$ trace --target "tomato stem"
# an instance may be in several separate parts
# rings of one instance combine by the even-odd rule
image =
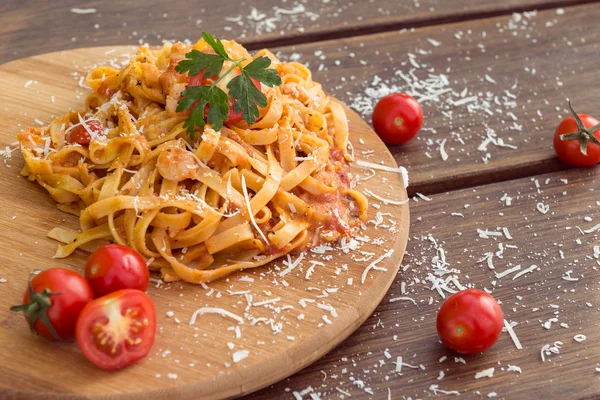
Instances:
[[[590,128],[586,128],[579,116],[573,109],[570,99],[569,98],[568,103],[570,112],[576,123],[579,130],[578,132],[560,135],[560,139],[564,141],[569,140],[579,140],[580,144],[580,150],[583,155],[587,156],[587,145],[590,141],[600,147],[600,141],[594,136],[594,132],[600,129],[600,123]]]
[[[23,304],[10,307],[10,311],[23,312],[28,321],[31,331],[35,333],[35,324],[39,318],[44,324],[52,335],[57,340],[63,340],[57,333],[55,329],[49,320],[47,313],[48,309],[52,306],[52,301],[49,297],[60,295],[63,293],[53,293],[47,288],[40,292],[35,292],[32,287],[30,282],[28,282],[28,293],[30,298],[30,302],[26,304]]]

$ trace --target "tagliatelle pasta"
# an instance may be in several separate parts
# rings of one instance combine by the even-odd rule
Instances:
[[[202,39],[193,45],[165,44],[159,51],[141,47],[129,64],[120,71],[110,67],[97,67],[88,74],[87,81],[94,91],[86,99],[85,108],[56,118],[46,127],[29,128],[18,135],[26,165],[21,174],[45,188],[61,210],[79,216],[81,232],[72,232],[56,226],[48,235],[61,242],[55,257],[67,257],[78,249],[90,251],[105,243],[114,242],[134,248],[146,259],[151,269],[160,270],[164,281],[181,280],[195,284],[214,280],[238,270],[264,265],[286,254],[356,234],[367,217],[368,202],[361,193],[352,189],[347,165],[352,158],[348,151],[349,130],[346,115],[341,104],[326,95],[305,66],[295,62],[281,62],[267,50],[260,51],[253,57],[267,56],[283,81],[280,87],[260,87],[268,102],[254,123],[233,122],[216,131],[208,124],[191,139],[183,126],[189,112],[177,113],[176,106],[191,78],[174,70],[190,50],[208,51],[207,43]],[[223,41],[227,54],[236,59],[253,59],[242,46],[232,41]]]

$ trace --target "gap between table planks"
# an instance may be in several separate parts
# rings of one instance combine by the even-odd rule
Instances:
[[[233,38],[253,49],[302,43],[371,33],[475,19],[535,9],[547,9],[589,3],[598,0],[472,0],[468,1],[422,0],[391,1],[387,0],[354,1],[336,0],[312,0],[279,2],[272,0],[233,1],[219,2],[217,8],[214,1],[180,0],[174,9],[172,3],[159,0],[135,1],[101,0],[89,1],[65,0],[61,2],[6,0],[0,4],[0,62],[54,51],[102,45],[148,44],[157,45],[164,39],[172,40],[197,39],[203,29],[218,37]],[[94,14],[73,14],[70,8],[97,9]]]
[[[294,54],[299,61],[309,64],[315,80],[321,82],[330,92],[351,106],[366,97],[365,90],[379,89],[384,85],[394,87],[394,91],[411,91],[408,84],[395,73],[399,71],[407,75],[413,70],[418,80],[410,79],[418,85],[431,75],[445,75],[449,82],[439,87],[453,91],[440,96],[438,101],[422,101],[425,117],[424,127],[417,137],[406,145],[390,147],[398,164],[407,167],[410,177],[409,193],[435,193],[565,169],[555,156],[552,144],[553,133],[560,119],[568,115],[566,98],[571,97],[576,110],[593,114],[600,99],[599,91],[589,89],[597,80],[596,58],[599,50],[600,28],[594,24],[587,26],[580,23],[600,18],[600,5],[595,4],[540,12],[536,14],[522,14],[416,29],[412,31],[386,33],[289,47],[277,48],[282,55]],[[485,151],[478,150],[489,130],[517,149],[502,148],[489,143]],[[460,101],[463,90],[466,98],[474,96],[478,99],[466,105],[452,106],[448,100]],[[446,139],[447,162],[441,160],[440,145]],[[363,156],[376,162],[377,154]],[[362,115],[368,121],[371,113],[368,109]],[[488,152],[490,156],[487,165],[483,160]],[[486,114],[484,108],[490,108],[492,115]],[[414,67],[408,54],[414,55]],[[496,97],[501,105],[493,104]],[[475,104],[480,108],[468,110]],[[487,93],[493,94],[487,101]],[[374,79],[381,81],[372,85]]]
[[[335,350],[297,374],[247,398],[254,400],[292,398],[291,391],[301,392],[310,386],[324,399],[342,398],[336,387],[350,393],[353,399],[386,399],[389,387],[392,399],[435,397],[430,385],[439,385],[437,389],[461,392],[459,398],[487,398],[489,393],[496,392],[499,399],[544,398],[579,399],[600,397],[600,375],[595,368],[599,367],[600,341],[600,257],[593,247],[600,244],[600,229],[594,233],[582,234],[576,227],[587,230],[600,223],[600,168],[565,171],[434,195],[431,201],[411,202],[412,221],[410,242],[401,272],[381,304],[365,324]],[[461,270],[456,275],[461,284],[488,290],[501,301],[506,320],[518,323],[514,329],[524,348],[518,351],[507,333],[502,333],[494,347],[482,354],[462,357],[466,364],[454,361],[459,355],[448,350],[438,341],[435,325],[436,314],[443,300],[427,279],[443,249],[448,268]],[[539,351],[546,344],[552,345],[557,341],[563,342],[560,354],[548,355],[543,363]],[[505,248],[501,257],[494,255],[492,271],[482,259],[489,252],[498,253],[500,244]],[[395,372],[397,356],[403,357],[403,362],[416,366],[423,365],[426,369],[403,367],[401,373]],[[474,379],[476,373],[492,367],[496,369],[492,378]],[[500,232],[501,236],[486,239],[479,237],[477,229]],[[520,264],[522,269],[499,279],[494,276]],[[535,264],[540,268],[513,280],[514,275]],[[373,391],[372,396],[356,386],[358,380]],[[410,297],[416,301],[389,302],[399,296]],[[538,202],[550,207],[545,215],[538,211]],[[548,330],[541,326],[552,318],[559,318]],[[522,373],[507,371],[508,365],[520,366]],[[572,338],[579,333],[588,339],[579,343]],[[569,281],[562,279],[570,269],[570,276],[579,281]],[[506,226],[512,239],[508,239],[501,231]],[[406,294],[401,294],[401,282],[406,282]],[[505,194],[511,197],[510,206],[502,199]],[[509,248],[505,245],[516,245],[519,249]],[[438,380],[441,370],[446,376]]]
[[[31,335],[22,315],[8,311],[10,306],[19,303],[31,272],[36,268],[69,267],[81,273],[87,254],[78,251],[64,260],[52,259],[58,243],[45,236],[55,226],[78,231],[78,218],[60,212],[44,189],[20,176],[23,160],[19,150],[15,150],[10,158],[3,158],[0,167],[0,241],[6,245],[0,256],[0,342],[4,345],[0,362],[0,398],[38,400],[54,398],[137,399],[175,397],[179,399],[205,399],[230,398],[254,391],[288,376],[319,358],[342,341],[364,322],[384,296],[396,275],[406,247],[409,224],[409,210],[401,176],[395,172],[380,172],[389,178],[380,185],[368,180],[359,183],[357,190],[367,189],[402,203],[385,205],[379,210],[392,216],[396,222],[374,237],[372,227],[359,233],[367,242],[354,242],[361,250],[377,256],[372,261],[357,251],[346,250],[305,252],[304,261],[286,275],[282,258],[264,268],[248,269],[208,284],[208,288],[179,282],[148,288],[157,311],[157,336],[149,357],[119,372],[101,370],[86,360],[75,344],[50,342]],[[18,131],[42,121],[49,123],[51,114],[62,115],[72,109],[81,109],[89,90],[78,87],[79,75],[87,73],[93,64],[106,62],[108,48],[100,47],[52,53],[0,65],[0,86],[7,95],[0,100],[0,142],[3,146],[13,142]],[[390,163],[394,160],[382,142],[357,114],[347,109],[352,136],[365,139],[356,149],[374,149]],[[246,322],[240,325],[222,316],[200,315],[193,327],[189,322],[194,311],[202,307],[224,308]],[[354,162],[350,167],[352,174],[367,173]],[[247,358],[235,361],[235,352],[247,350]],[[368,220],[375,220],[378,209],[370,208]],[[117,54],[129,53],[130,47],[119,47]],[[309,274],[311,260],[319,262]],[[29,82],[37,71],[38,83]],[[254,302],[243,295],[245,291],[254,297]],[[373,270],[364,272],[371,262]],[[234,327],[240,327],[239,336]]]

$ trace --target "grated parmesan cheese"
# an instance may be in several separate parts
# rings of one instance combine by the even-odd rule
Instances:
[[[189,325],[193,325],[199,315],[210,314],[217,314],[226,317],[230,318],[238,322],[239,324],[243,324],[244,322],[243,318],[239,317],[239,316],[229,311],[222,308],[212,307],[204,307],[196,310],[193,314],[190,320]]]
[[[98,11],[94,8],[84,8],[86,9],[80,8],[72,8],[71,7],[70,12],[77,14],[90,14],[95,13]]]
[[[233,352],[232,358],[234,363],[237,363],[243,360],[248,357],[249,353],[247,350],[241,350],[234,353]]]
[[[375,268],[377,264],[383,260],[383,259],[391,257],[391,256],[394,252],[394,250],[390,250],[368,265],[365,269],[362,274],[361,281],[362,284],[364,284],[369,271],[374,268]]]
[[[390,172],[395,172],[401,174],[402,179],[404,184],[404,187],[407,188],[409,183],[408,173],[406,169],[402,166],[397,168],[387,166],[360,160],[356,160],[356,164],[360,166],[367,167],[373,169],[385,171]]]
[[[262,231],[259,227],[254,217],[251,206],[244,175],[242,174],[241,182],[244,196],[250,220],[255,229],[256,229],[267,245],[270,243]]]
[[[496,368],[492,367],[476,373],[475,375],[475,379],[479,379],[484,377],[488,377],[489,378],[493,377],[495,369]]]
[[[509,334],[515,345],[518,350],[522,350],[523,348],[516,334],[513,329],[511,324],[505,319],[504,321],[504,325],[506,329],[506,330]]]

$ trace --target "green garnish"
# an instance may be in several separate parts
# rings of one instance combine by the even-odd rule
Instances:
[[[196,126],[203,130],[206,123],[210,123],[214,130],[219,130],[228,118],[229,110],[228,100],[230,96],[234,101],[234,112],[242,112],[242,118],[249,124],[254,123],[259,114],[259,107],[267,107],[267,97],[253,83],[251,77],[270,87],[282,85],[281,79],[277,74],[277,70],[268,68],[271,64],[271,60],[265,56],[258,57],[244,67],[240,65],[247,59],[235,60],[229,57],[221,41],[203,31],[202,37],[217,54],[208,54],[193,50],[186,54],[186,59],[179,62],[175,69],[179,73],[187,73],[189,77],[202,73],[206,77],[219,77],[211,86],[197,86],[189,87],[183,91],[176,110],[178,113],[189,109],[198,102],[191,114],[186,120],[183,127],[187,129],[187,135],[194,140]],[[236,68],[240,69],[241,73],[228,83],[229,95],[216,85]],[[225,61],[231,61],[231,66],[221,75],[222,68]],[[205,120],[204,110],[208,105],[208,112]]]

